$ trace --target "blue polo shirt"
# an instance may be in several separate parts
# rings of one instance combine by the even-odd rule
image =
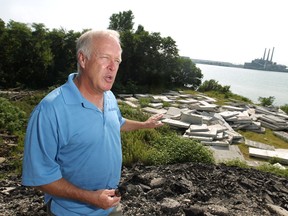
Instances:
[[[83,97],[73,81],[76,73],[69,75],[68,80],[65,84],[49,93],[35,108],[31,114],[26,133],[23,163],[22,184],[28,186],[37,186],[51,183],[63,177],[70,182],[80,188],[90,190],[107,189],[116,188],[119,182],[121,175],[122,156],[120,132],[120,127],[124,124],[125,120],[121,115],[116,99],[112,92],[108,91],[104,93],[104,111],[99,110],[96,106]],[[106,211],[84,203],[52,196],[45,193],[45,200],[46,202],[52,198],[51,209],[54,214],[59,215],[71,216],[82,215],[107,215],[112,209]]]

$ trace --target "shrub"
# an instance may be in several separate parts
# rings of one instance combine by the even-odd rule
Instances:
[[[288,178],[288,169],[281,169],[271,164],[264,164],[257,167],[257,169],[261,171],[266,172],[273,173],[273,174],[287,178]]]
[[[151,164],[155,165],[180,163],[191,162],[214,163],[214,160],[212,152],[197,141],[181,137],[175,134],[169,134],[171,135],[161,137],[160,139],[154,141],[154,149],[150,152],[148,157]]]
[[[281,111],[282,109],[287,115],[288,113],[288,104],[284,104],[286,105],[280,106]]]
[[[161,127],[156,129],[149,129],[139,130],[121,133],[123,154],[123,165],[128,166],[138,162],[148,165],[153,165],[168,164],[189,162],[193,162],[214,163],[214,160],[212,152],[197,141],[181,137],[167,125]],[[120,107],[123,117],[131,119],[145,121],[149,116],[141,111],[140,109],[134,109],[124,104]]]
[[[274,96],[271,96],[267,97],[259,97],[258,100],[262,106],[267,106],[265,107],[270,106],[273,104],[273,103],[275,99],[275,97]]]
[[[16,106],[15,106],[8,101],[7,99],[0,97],[0,105],[1,103],[0,110],[0,127],[1,129],[5,129],[11,133],[22,130],[24,130],[26,125],[27,120],[26,113]]]
[[[201,92],[212,91],[214,91],[219,92],[224,94],[231,93],[230,88],[230,86],[223,86],[218,83],[219,82],[213,79],[209,80],[204,81],[204,83],[200,86],[198,90]]]
[[[250,168],[250,166],[244,161],[239,159],[235,159],[233,160],[229,160],[224,162],[225,165],[230,166],[235,166],[243,168]]]
[[[147,107],[150,102],[151,104],[152,99],[150,98],[140,98],[139,101],[141,108],[146,107]]]

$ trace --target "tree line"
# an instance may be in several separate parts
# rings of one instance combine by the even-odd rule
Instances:
[[[49,30],[44,24],[40,23],[27,24],[10,20],[7,24],[0,18],[0,88],[13,88],[17,87],[37,89],[61,84],[66,81],[69,73],[76,72],[77,67],[75,43],[78,37],[88,29],[78,32],[71,30],[68,31],[62,28]],[[179,56],[178,49],[175,41],[170,37],[161,37],[161,33],[146,31],[142,25],[138,25],[136,30],[133,29],[134,25],[134,16],[131,10],[116,14],[112,14],[108,28],[116,30],[120,32],[121,44],[123,49],[122,58],[122,62],[119,69],[114,87],[114,91],[131,93],[142,92],[148,92],[152,89],[171,89],[185,86],[194,89],[200,86],[203,75],[190,58]]]

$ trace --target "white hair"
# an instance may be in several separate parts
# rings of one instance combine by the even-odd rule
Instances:
[[[93,51],[93,45],[92,47],[93,41],[93,39],[97,38],[106,37],[111,37],[115,39],[119,44],[121,44],[120,39],[120,33],[114,30],[107,29],[105,30],[90,30],[84,33],[77,39],[76,44],[76,55],[78,60],[78,57],[79,53],[83,53],[85,57],[87,57],[89,60]],[[79,64],[77,64],[78,70],[78,72],[80,72],[79,69]]]

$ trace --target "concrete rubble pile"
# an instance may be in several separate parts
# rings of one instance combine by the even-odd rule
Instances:
[[[142,111],[152,114],[156,114],[159,113],[164,114],[162,122],[165,123],[178,130],[183,130],[183,137],[193,139],[199,140],[203,145],[229,147],[230,144],[244,143],[245,139],[242,135],[235,131],[238,130],[252,131],[258,133],[265,133],[265,128],[268,128],[274,131],[275,135],[287,141],[288,139],[288,125],[288,115],[280,110],[252,105],[236,102],[232,102],[222,106],[215,105],[216,100],[205,95],[201,94],[196,95],[184,94],[180,92],[171,91],[160,95],[136,94],[118,95],[122,102],[123,102],[134,108],[140,107],[139,100],[145,98],[149,99],[150,102],[147,107],[141,108]],[[284,156],[288,158],[287,152],[285,152]],[[276,150],[265,149],[270,151],[274,151]],[[257,156],[254,153],[250,156]],[[255,147],[249,147],[249,149]]]

